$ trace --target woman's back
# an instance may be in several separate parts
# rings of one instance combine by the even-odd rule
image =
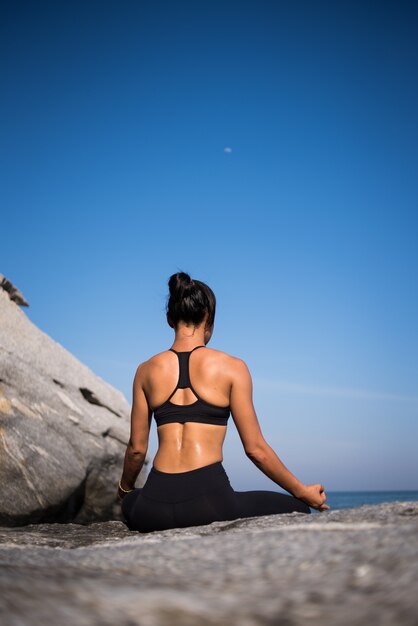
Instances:
[[[162,472],[185,472],[223,459],[222,448],[226,433],[227,423],[230,412],[230,401],[234,363],[235,359],[223,352],[199,344],[188,350],[178,350],[174,347],[166,351],[157,354],[143,364],[143,384],[148,403],[156,422],[159,441],[159,448],[154,460],[154,466]]]

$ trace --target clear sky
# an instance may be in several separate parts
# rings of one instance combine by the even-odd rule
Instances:
[[[174,336],[164,317],[168,277],[180,269],[209,284],[218,298],[217,317],[211,346],[244,359],[253,375],[255,405],[264,436],[290,470],[306,483],[322,482],[326,489],[418,489],[418,289],[418,182],[418,5],[413,2],[235,0],[151,0],[44,2],[9,1],[1,3],[1,222],[0,271],[19,287],[31,305],[26,314],[38,326],[130,398],[136,365],[171,345]],[[236,490],[278,488],[245,457],[231,418],[224,450],[224,465]],[[148,449],[153,458],[158,446],[154,421]]]

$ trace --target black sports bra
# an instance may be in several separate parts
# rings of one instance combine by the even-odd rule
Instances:
[[[179,377],[177,385],[166,401],[158,407],[154,409],[153,413],[158,427],[164,424],[175,422],[185,423],[186,422],[196,422],[220,425],[226,425],[230,414],[230,406],[224,407],[211,404],[200,398],[191,384],[189,374],[189,360],[191,352],[197,349],[205,346],[201,345],[188,352],[178,352],[171,348],[169,349],[178,355],[179,363]],[[174,404],[170,400],[178,388],[190,388],[196,397],[196,401],[190,404],[182,405]]]

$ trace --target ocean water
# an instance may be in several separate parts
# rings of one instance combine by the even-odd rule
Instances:
[[[332,510],[357,507],[364,504],[377,504],[396,501],[414,501],[418,500],[418,491],[407,490],[403,491],[326,491],[327,498],[326,502]]]

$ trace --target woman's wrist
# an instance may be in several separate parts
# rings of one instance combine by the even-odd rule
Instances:
[[[122,483],[122,480],[120,480],[118,486],[119,490],[123,493],[128,493],[134,490],[134,487],[131,487],[126,485]]]
[[[302,483],[299,483],[298,485],[294,487],[291,491],[291,494],[296,498],[300,498],[304,495],[306,487],[307,486]]]

